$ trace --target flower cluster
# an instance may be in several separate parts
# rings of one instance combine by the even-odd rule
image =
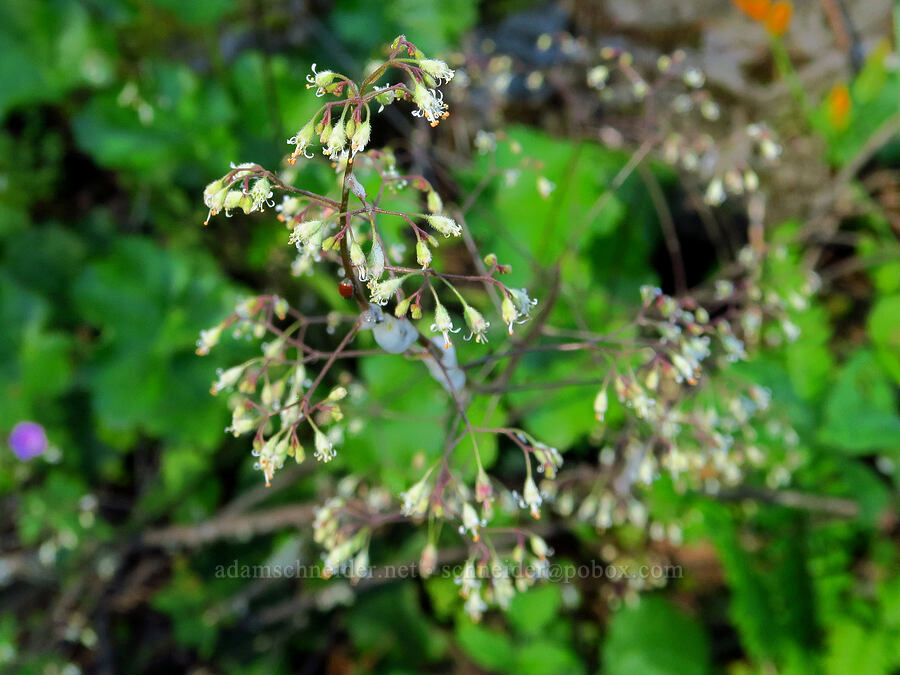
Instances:
[[[492,389],[470,363],[461,363],[457,336],[483,345],[501,325],[510,334],[533,315],[537,302],[526,289],[501,281],[513,271],[493,254],[471,261],[478,274],[446,273],[440,265],[442,247],[473,250],[463,211],[448,209],[430,180],[401,170],[391,150],[369,148],[374,114],[399,100],[413,104],[413,113],[435,126],[448,115],[440,87],[455,77],[445,62],[428,58],[402,36],[392,43],[389,56],[360,82],[314,66],[307,85],[320,97],[331,97],[288,142],[295,147],[277,174],[255,164],[241,164],[207,187],[204,200],[211,215],[240,209],[247,214],[272,206],[296,255],[291,267],[297,277],[329,265],[337,271],[335,302],[350,309],[315,317],[300,312],[275,295],[241,300],[232,315],[199,335],[197,354],[207,354],[225,334],[263,340],[260,355],[221,371],[211,393],[228,395],[234,435],[253,434],[252,451],[267,486],[288,460],[305,461],[305,443],[317,461],[328,462],[337,456],[347,430],[353,433],[362,388],[335,368],[357,339],[422,365],[445,393],[449,409],[444,454],[418,462],[406,490],[391,496],[377,486],[360,492],[351,473],[316,513],[315,540],[323,547],[327,575],[347,567],[353,580],[364,577],[369,565],[369,541],[376,529],[394,520],[409,519],[429,527],[419,566],[425,576],[437,569],[441,531],[459,534],[467,548],[465,571],[458,580],[466,611],[476,620],[490,607],[506,608],[514,594],[547,575],[549,546],[532,531],[535,521],[550,512],[592,523],[600,531],[624,525],[645,529],[653,540],[680,538],[679,526],[651,517],[638,492],[665,474],[679,490],[700,489],[713,493],[738,483],[749,471],[764,471],[769,485],[784,485],[802,458],[789,425],[771,412],[768,390],[724,385],[704,373],[743,359],[760,343],[796,338],[798,329],[790,317],[805,306],[806,293],[783,295],[766,282],[767,255],[750,245],[740,253],[735,269],[692,295],[673,297],[650,285],[641,289],[642,305],[622,338],[591,333],[591,327],[557,333],[543,321],[506,352],[489,353],[478,361],[486,374],[505,358],[513,361],[531,351],[586,356],[578,366],[594,373],[584,411],[597,419],[598,466],[563,470],[563,453],[511,422],[479,427],[469,405],[476,396]],[[735,142],[744,149],[725,158],[723,147],[685,124],[657,129],[662,156],[705,179],[708,203],[759,189],[754,157],[775,160],[780,150],[769,129],[751,124]],[[588,72],[588,82],[603,98],[623,76],[636,100],[667,99],[674,112],[696,110],[710,124],[719,120],[719,108],[704,89],[705,76],[678,52],[656,64],[661,81],[679,83],[676,95],[639,75],[628,54],[605,47],[599,55],[606,61]],[[336,180],[336,193],[321,194],[296,186],[298,157],[312,157],[316,145],[331,162]],[[492,436],[500,452],[512,453],[517,476],[501,482],[491,475],[478,444],[484,435]],[[498,136],[482,132],[474,146],[485,154],[495,150]],[[762,451],[777,434],[787,448],[781,455]],[[616,408],[617,438],[605,439],[611,407]],[[547,200],[556,186],[540,176],[536,189]],[[388,72],[399,71],[408,82],[379,84]],[[517,180],[511,171],[497,175],[504,182]],[[497,392],[510,382],[503,372]],[[557,342],[574,334],[580,342]]]
[[[453,79],[454,72],[444,61],[426,58],[420,50],[401,36],[392,44],[392,55],[359,84],[338,73],[328,70],[318,70],[314,63],[311,74],[307,76],[307,88],[313,88],[318,97],[329,95],[345,99],[327,103],[286,143],[295,147],[288,160],[292,165],[299,156],[311,158],[310,148],[318,141],[322,148],[322,153],[336,162],[362,151],[368,146],[371,135],[371,106],[378,103],[380,113],[385,107],[399,100],[411,100],[416,107],[412,114],[427,119],[433,127],[449,115],[443,95],[436,87]],[[408,85],[403,83],[380,85],[376,84],[390,67],[402,71],[411,80]]]
[[[265,206],[274,207],[272,185],[267,177],[258,175],[259,166],[251,163],[232,165],[232,170],[222,178],[207,185],[204,191],[204,203],[210,211],[204,225],[208,224],[210,218],[223,211],[229,218],[233,210],[239,209],[246,214],[264,210]]]

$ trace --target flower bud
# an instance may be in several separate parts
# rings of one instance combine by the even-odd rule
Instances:
[[[367,262],[369,271],[369,275],[372,280],[379,280],[383,274],[386,262],[384,252],[380,242],[377,236],[373,236],[373,240]]]
[[[419,240],[416,245],[416,254],[417,262],[424,270],[431,263],[432,257],[430,250],[427,246],[424,241]]]
[[[545,540],[536,535],[531,535],[529,542],[532,550],[535,555],[542,560],[545,559],[549,551],[549,547],[547,545]]]
[[[223,202],[223,206],[226,213],[240,206],[240,202],[244,197],[243,193],[239,190],[229,190],[227,193]]]
[[[480,503],[490,502],[492,500],[493,494],[492,486],[488,477],[482,466],[479,469],[476,481],[476,500]]]
[[[411,300],[411,297],[407,297],[400,301],[396,306],[394,311],[394,315],[398,318],[402,318],[407,314]]]
[[[606,387],[605,386],[598,391],[593,404],[595,415],[597,421],[603,421],[608,408],[608,396]]]
[[[366,281],[366,260],[361,246],[358,241],[354,239],[349,246],[349,255],[351,263],[356,269],[361,281]]]
[[[342,386],[337,386],[331,390],[327,398],[328,402],[336,402],[341,400],[346,397],[348,392],[346,388]]]
[[[430,540],[423,550],[420,557],[419,570],[422,577],[427,578],[435,571],[437,563],[437,550],[434,544]]]
[[[433,190],[429,190],[427,197],[427,209],[433,214],[440,214],[443,209],[443,204],[441,199],[437,192]]]

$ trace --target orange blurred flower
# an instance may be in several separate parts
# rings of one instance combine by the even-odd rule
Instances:
[[[793,4],[787,0],[778,0],[774,2],[770,0],[732,0],[733,4],[752,19],[763,24],[770,33],[778,37],[785,33],[790,23],[793,12]]]
[[[837,83],[831,90],[827,98],[826,106],[829,122],[832,128],[836,130],[842,130],[846,128],[848,124],[852,105],[849,89],[845,83]]]
[[[756,21],[760,22],[764,21],[771,5],[771,0],[732,0],[733,4],[739,9]]]
[[[765,16],[765,24],[768,31],[775,36],[781,36],[787,31],[793,14],[793,4],[787,0],[780,0],[771,4]]]

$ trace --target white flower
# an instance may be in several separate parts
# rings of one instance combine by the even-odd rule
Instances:
[[[487,606],[481,597],[479,590],[475,589],[469,595],[463,607],[472,620],[476,622],[480,620]]]
[[[440,332],[444,338],[444,348],[448,349],[453,345],[449,337],[449,333],[455,333],[459,332],[459,328],[454,329],[451,318],[445,307],[438,302],[435,309],[435,322],[430,326],[430,330],[434,332]]]
[[[401,495],[403,501],[402,508],[402,513],[406,516],[421,516],[425,514],[429,505],[431,491],[431,487],[428,481],[431,471],[429,470],[420,480]]]
[[[446,237],[454,236],[460,236],[462,229],[454,220],[448,217],[440,215],[433,214],[425,217],[430,226]]]
[[[310,120],[294,137],[288,139],[287,143],[291,145],[295,145],[295,149],[290,156],[288,162],[293,165],[296,161],[296,158],[301,155],[308,158],[313,158],[312,154],[308,152],[308,148],[312,141],[314,133],[314,121]]]
[[[606,387],[605,386],[599,390],[595,398],[593,405],[597,421],[603,421],[608,407],[608,396]]]
[[[507,324],[509,334],[513,334],[513,323],[524,323],[529,317],[532,307],[537,304],[537,300],[529,298],[526,289],[506,289],[501,307],[501,313],[503,321]]]
[[[537,557],[544,560],[550,552],[549,546],[548,548],[546,541],[537,535],[532,535],[530,538],[530,545],[532,550]]]
[[[253,201],[253,205],[252,210],[257,211],[262,211],[264,206],[273,207],[274,203],[272,200],[273,192],[271,189],[271,184],[269,180],[265,178],[261,178],[256,180],[250,190],[250,195]]]
[[[371,297],[372,302],[381,305],[386,305],[389,300],[400,287],[406,278],[405,276],[387,279],[383,281],[370,283]]]
[[[443,101],[443,96],[441,92],[434,89],[428,89],[420,82],[416,82],[413,93],[413,100],[419,109],[413,111],[413,115],[419,117],[425,117],[429,122],[432,127],[437,126],[442,119],[446,119],[449,115],[447,111],[447,106]]]
[[[325,90],[335,78],[336,74],[329,70],[317,71],[315,62],[311,69],[313,74],[305,76],[308,83],[307,88],[316,88],[316,96],[322,97],[326,92]]]
[[[310,220],[299,223],[292,230],[288,243],[296,245],[300,250],[314,235],[320,231],[323,225],[323,221],[319,220]]]
[[[239,380],[244,370],[245,365],[238,365],[223,371],[220,369],[218,373],[218,378],[209,391],[214,395],[225,389],[233,387]]]
[[[208,354],[211,349],[217,344],[221,336],[224,327],[220,324],[210,329],[201,331],[200,336],[196,344],[196,353],[201,356]]]
[[[493,578],[493,584],[494,598],[498,606],[503,609],[508,609],[511,600],[515,594],[515,590],[506,572],[502,572]]]
[[[723,185],[722,179],[716,177],[709,183],[703,199],[708,205],[715,206],[721,205],[725,200],[726,197]]]
[[[324,462],[328,462],[336,456],[336,452],[331,442],[325,434],[316,428],[314,431],[314,439],[316,451],[315,451],[314,455],[317,460]]]
[[[483,343],[487,342],[486,332],[490,325],[479,312],[467,304],[464,308],[464,317],[471,332],[466,338],[467,340],[474,337],[476,342]]]
[[[363,151],[370,141],[371,127],[367,118],[367,120],[357,125],[355,130],[351,139],[351,149],[353,154]]]
[[[345,147],[347,140],[344,123],[343,119],[339,119],[331,130],[328,135],[326,148],[323,150],[323,154],[333,159],[337,159]]]
[[[447,82],[453,79],[455,73],[444,61],[436,59],[421,59],[418,64],[421,69],[435,80],[439,85],[442,81]]]
[[[524,503],[529,506],[531,514],[536,519],[540,518],[540,507],[542,503],[542,498],[536,484],[530,475],[524,484],[523,495]]]
[[[462,510],[462,522],[463,520],[462,531],[464,532],[468,531],[472,534],[473,540],[477,542],[479,538],[478,530],[482,523],[474,507],[467,502],[464,502]]]

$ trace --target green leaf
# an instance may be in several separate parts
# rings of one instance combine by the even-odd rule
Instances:
[[[377,589],[361,597],[348,616],[347,629],[354,644],[369,659],[390,658],[403,664],[419,664],[439,658],[446,650],[446,641],[442,633],[433,627],[419,606],[415,587],[411,583],[393,587]],[[409,645],[416,645],[412,651]]]
[[[513,665],[516,661],[514,647],[509,637],[500,632],[472,622],[462,616],[457,623],[456,640],[464,652],[478,665],[487,669],[500,672],[515,672]]]
[[[516,594],[511,601],[507,616],[510,623],[515,630],[524,635],[538,635],[555,618],[562,602],[561,594],[559,586],[555,584],[549,584],[534,587],[524,592]]]
[[[879,299],[871,311],[868,318],[868,331],[877,351],[877,356],[879,360],[894,379],[896,383],[900,384],[900,294]]]
[[[707,639],[702,629],[692,620],[678,611],[662,598],[651,595],[643,595],[636,606],[627,606],[616,612],[612,619],[608,634],[602,645],[602,657],[606,672],[617,674],[622,673],[639,673],[643,675],[701,675],[710,671]]]
[[[536,640],[517,647],[514,673],[518,675],[577,675],[586,671],[578,655],[571,647],[546,640]]]
[[[890,673],[889,643],[885,640],[886,636],[865,626],[847,620],[842,621],[831,628],[827,640],[827,652],[824,660],[825,672],[829,675],[844,675],[848,673]]]
[[[367,357],[359,363],[369,395],[362,404],[366,406],[368,422],[357,436],[350,436],[336,461],[353,467],[354,471],[378,470],[389,487],[397,492],[404,489],[420,478],[424,472],[424,464],[413,460],[419,455],[428,463],[439,456],[443,449],[448,414],[452,401],[436,381],[431,378],[423,363],[406,360],[402,355],[387,354]]]
[[[881,366],[869,351],[857,351],[845,364],[825,404],[825,422],[819,433],[819,440],[841,452],[850,453],[865,453],[883,449],[897,450],[900,446],[900,418],[897,414],[896,396]]]

